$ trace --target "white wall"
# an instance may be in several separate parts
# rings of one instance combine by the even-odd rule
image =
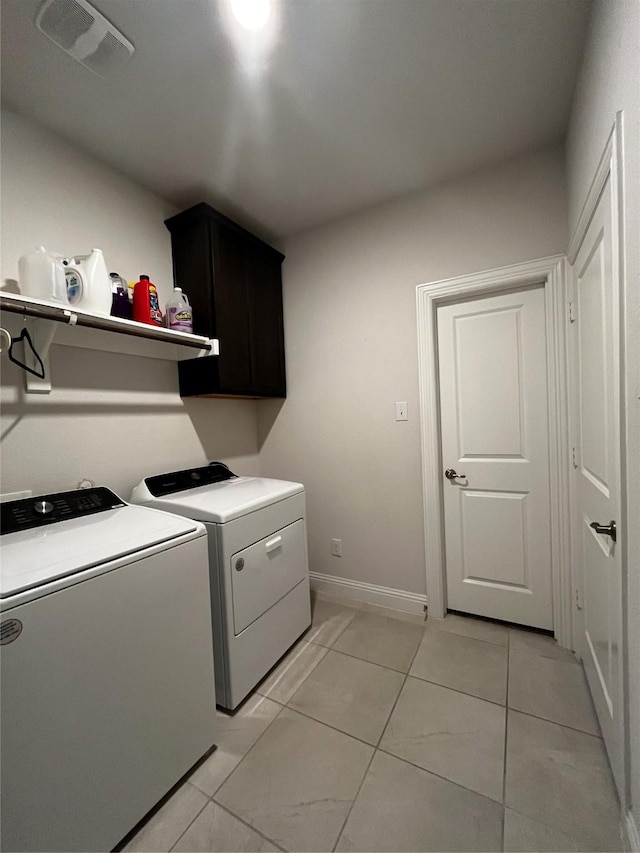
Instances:
[[[71,489],[84,477],[111,487],[125,496],[142,476],[223,459],[240,473],[257,473],[256,403],[251,401],[207,400],[182,401],[178,393],[177,366],[171,362],[53,345],[51,352],[52,393],[48,396],[24,395],[23,373],[2,357],[2,493],[27,488],[37,492]],[[163,304],[173,287],[169,234],[162,221],[177,211],[172,206],[54,136],[11,112],[2,111],[2,286],[15,290],[18,257],[39,245],[66,254],[80,253],[97,246],[104,251],[108,267],[131,280],[146,272],[156,284]]]
[[[627,449],[626,464],[626,510],[622,526],[626,539],[628,669],[629,674],[630,794],[636,828],[640,831],[640,411],[638,401],[640,389],[640,4],[636,0],[599,0],[595,5],[573,109],[567,146],[568,201],[571,233],[574,229],[596,168],[618,111],[623,110],[625,199],[624,204],[625,331],[623,345],[624,384],[623,393],[626,409],[624,428]]]
[[[415,289],[417,284],[562,252],[567,244],[564,174],[561,150],[546,151],[465,176],[435,188],[301,234],[285,243],[284,288],[288,397],[284,404],[260,403],[259,417],[261,473],[303,481],[307,488],[311,571],[421,594],[425,592],[425,576],[419,429]],[[408,401],[409,422],[395,422],[395,401]],[[343,557],[330,556],[330,538],[343,539]]]

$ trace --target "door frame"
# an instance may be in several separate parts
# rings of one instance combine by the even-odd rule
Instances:
[[[561,646],[572,649],[572,585],[570,556],[569,441],[567,394],[566,263],[563,254],[543,258],[420,285],[416,287],[417,307],[419,391],[420,400],[424,527],[428,610],[430,618],[444,618],[446,614],[446,589],[441,449],[437,338],[437,309],[440,304],[539,285],[544,287],[547,342],[548,418],[550,485],[552,594],[555,637]]]

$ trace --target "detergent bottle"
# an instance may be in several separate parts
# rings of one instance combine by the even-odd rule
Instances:
[[[128,287],[126,282],[121,276],[114,272],[109,273],[111,284],[112,298],[111,315],[126,319],[131,319],[132,315],[132,310],[128,295]]]
[[[174,287],[172,295],[166,306],[167,328],[177,331],[192,333],[193,327],[192,310],[187,297],[180,287]]]
[[[160,310],[158,296],[156,288],[147,275],[141,275],[139,280],[135,285],[133,299],[133,320],[139,322],[153,325],[162,326],[162,314]]]
[[[77,255],[73,257],[63,259],[62,263],[65,269],[67,292],[67,297],[70,304],[85,311],[96,314],[110,315],[112,297],[110,280],[102,250],[93,248],[89,255]]]

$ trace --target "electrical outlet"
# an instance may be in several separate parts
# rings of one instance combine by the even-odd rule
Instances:
[[[396,402],[396,421],[408,421],[408,413],[407,402],[405,401],[403,402]]]
[[[331,543],[331,553],[333,556],[342,557],[342,539],[332,538]]]

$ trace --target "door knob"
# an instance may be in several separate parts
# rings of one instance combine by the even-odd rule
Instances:
[[[615,521],[611,521],[609,525],[603,525],[598,522],[591,522],[590,527],[594,529],[598,534],[609,535],[614,542],[616,542],[616,525]]]
[[[457,478],[464,478],[467,476],[463,474],[458,474],[454,469],[450,468],[445,471],[445,477],[450,480],[453,480]]]

